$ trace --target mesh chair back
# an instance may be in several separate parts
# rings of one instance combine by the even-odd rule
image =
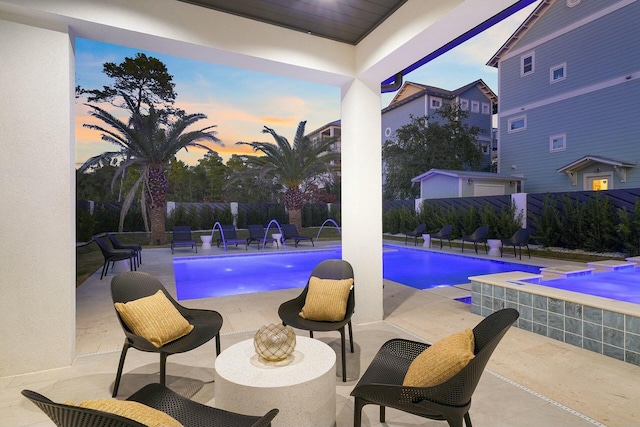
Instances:
[[[172,230],[173,232],[173,240],[176,241],[190,241],[192,240],[191,231],[191,227],[189,226],[174,226]]]
[[[516,231],[513,235],[512,240],[514,244],[519,245],[527,243],[530,237],[531,231],[529,228],[524,228]]]
[[[80,426],[103,427],[145,427],[145,425],[133,420],[123,417],[105,412],[57,403],[35,392],[28,390],[23,390],[22,394],[37,406],[59,427],[76,427]]]
[[[234,225],[221,225],[224,236],[224,240],[238,240],[235,227]]]
[[[439,385],[430,388],[430,400],[450,406],[459,406],[467,404],[471,399],[483,372],[493,352],[507,331],[520,315],[517,310],[509,308],[494,313],[482,320],[473,330],[475,345],[475,357],[465,368],[449,380]]]

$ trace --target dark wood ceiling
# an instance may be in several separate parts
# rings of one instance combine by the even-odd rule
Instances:
[[[345,43],[355,45],[393,13],[408,0],[177,0],[192,4],[299,31]]]

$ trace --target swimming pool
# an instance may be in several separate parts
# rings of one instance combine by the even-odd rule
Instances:
[[[340,249],[297,252],[284,252],[265,254],[179,258],[173,260],[177,297],[182,300],[304,287],[313,268],[320,262],[327,259],[341,259]],[[517,270],[539,274],[539,267],[521,264],[491,260],[385,245],[383,256],[383,278],[419,289],[425,289],[438,286],[468,283],[468,276],[488,274]]]

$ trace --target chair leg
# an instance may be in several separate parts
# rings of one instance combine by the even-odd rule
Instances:
[[[309,331],[310,338],[313,338],[313,331]]]
[[[354,427],[361,427],[361,423],[362,409],[365,404],[366,404],[361,398],[355,397],[354,410]]]
[[[354,353],[354,344],[353,340],[352,325],[350,320],[348,323],[349,334],[350,346],[351,353]]]
[[[113,390],[112,397],[115,398],[117,394],[122,374],[124,363],[126,357],[127,351],[130,346],[127,340],[125,338],[125,342],[123,346],[119,363]]]
[[[472,426],[470,418],[469,412],[466,412],[464,416],[465,426],[468,427],[472,427]]]
[[[105,274],[105,270],[107,266],[108,262],[109,261],[105,261],[105,262],[103,266],[100,278],[101,281],[103,277]]]
[[[342,378],[343,382],[346,382],[347,378],[346,373],[346,360],[345,339],[345,333],[344,326],[340,329],[341,341],[341,347],[342,369]]]
[[[531,259],[530,251],[530,247],[529,249],[528,243],[526,246],[529,259],[530,257]]]
[[[166,361],[168,354],[161,351],[160,356],[160,384],[165,385],[166,381]]]
[[[386,415],[386,407],[382,405],[380,405],[379,410],[379,418],[381,423],[385,423]]]
[[[215,336],[216,346],[216,355],[219,355],[221,351],[220,346],[220,333],[218,332],[219,333]]]

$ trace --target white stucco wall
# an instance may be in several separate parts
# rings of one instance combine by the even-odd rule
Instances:
[[[34,371],[69,365],[75,353],[75,208],[75,176],[73,170],[72,98],[70,89],[73,85],[72,47],[68,35],[64,32],[4,20],[0,14],[0,88],[0,141],[2,156],[0,171],[0,280],[0,312],[2,336],[0,340],[0,376]]]

